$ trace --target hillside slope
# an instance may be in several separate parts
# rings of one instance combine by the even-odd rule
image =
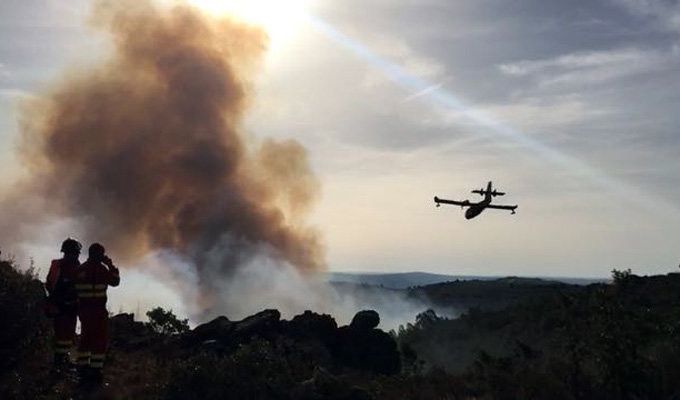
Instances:
[[[79,385],[74,373],[54,374],[51,370],[50,322],[42,314],[43,285],[30,273],[18,272],[11,262],[0,261],[0,312],[5,326],[0,331],[0,398],[5,399],[292,399],[445,399],[676,399],[680,394],[680,274],[639,278],[625,271],[615,273],[613,284],[582,286],[511,279],[497,281],[488,308],[474,307],[457,319],[444,319],[430,311],[420,314],[415,322],[390,335],[375,328],[379,316],[373,312],[359,313],[349,326],[338,327],[332,316],[307,312],[285,322],[276,310],[266,310],[241,321],[231,321],[223,316],[188,331],[159,331],[157,325],[136,322],[130,314],[115,315],[111,321],[112,340],[106,368],[106,386],[96,388]],[[484,284],[460,285],[453,284],[413,289],[423,291],[443,302],[478,296],[490,287]],[[505,307],[496,301],[505,295],[510,297]]]
[[[552,293],[545,288],[503,309],[487,311],[471,310],[458,319],[443,319],[432,313],[421,314],[416,323],[399,331],[399,338],[402,348],[409,348],[418,355],[425,368],[443,368],[452,373],[465,375],[494,398],[551,398],[648,399],[678,398],[680,391],[680,274],[645,277],[633,276],[629,271],[615,272],[613,284],[598,284],[582,287],[558,285]]]

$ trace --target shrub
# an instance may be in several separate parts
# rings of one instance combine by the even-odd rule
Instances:
[[[154,332],[165,335],[179,334],[189,330],[188,319],[179,320],[170,309],[166,311],[162,307],[157,307],[147,312],[146,314],[149,319],[148,325]]]
[[[40,378],[28,371],[32,365],[48,365],[51,352],[49,343],[51,336],[49,320],[43,314],[43,300],[45,295],[42,283],[37,279],[33,270],[19,271],[13,260],[0,260],[0,318],[2,325],[0,332],[0,398],[32,398],[35,386],[30,383]]]

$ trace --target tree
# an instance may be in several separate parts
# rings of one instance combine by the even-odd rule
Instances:
[[[183,333],[189,330],[188,319],[179,320],[170,309],[166,311],[162,307],[157,307],[145,313],[149,319],[148,326],[154,331],[160,334],[167,335]]]

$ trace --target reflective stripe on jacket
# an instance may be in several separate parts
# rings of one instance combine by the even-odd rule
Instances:
[[[110,269],[102,263],[89,260],[81,265],[78,271],[76,279],[75,287],[77,291],[80,304],[84,306],[93,305],[105,305],[107,298],[107,286],[118,286],[120,279],[118,270],[115,267]]]

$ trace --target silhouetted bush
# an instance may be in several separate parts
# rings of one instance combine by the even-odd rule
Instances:
[[[179,320],[170,309],[166,311],[162,307],[157,307],[145,313],[149,319],[148,325],[154,332],[165,335],[178,334],[185,332],[189,330],[188,319]]]
[[[184,360],[178,360],[172,365],[170,377],[164,398],[188,400],[237,399],[290,399],[296,383],[312,375],[313,366],[309,361],[302,360],[292,354],[287,354],[284,348],[263,340],[256,340],[241,347],[234,354],[222,356],[206,351]]]
[[[501,399],[531,398],[536,399],[653,399],[676,398],[679,394],[680,361],[678,357],[680,350],[680,275],[638,277],[629,270],[614,271],[612,285],[596,284],[564,292],[558,290],[551,296],[542,296],[540,301],[523,301],[498,312],[474,310],[455,320],[418,317],[427,323],[412,324],[400,330],[398,336],[401,348],[411,348],[428,368],[443,367],[466,378],[470,389],[482,398]]]
[[[43,286],[32,269],[20,272],[12,260],[0,260],[0,321],[2,325],[0,332],[0,398],[10,399],[32,398],[35,394],[36,386],[29,384],[40,377],[29,371],[36,365],[46,364],[52,355],[50,340],[51,336],[51,327],[48,319],[44,316],[43,307],[44,291]]]

